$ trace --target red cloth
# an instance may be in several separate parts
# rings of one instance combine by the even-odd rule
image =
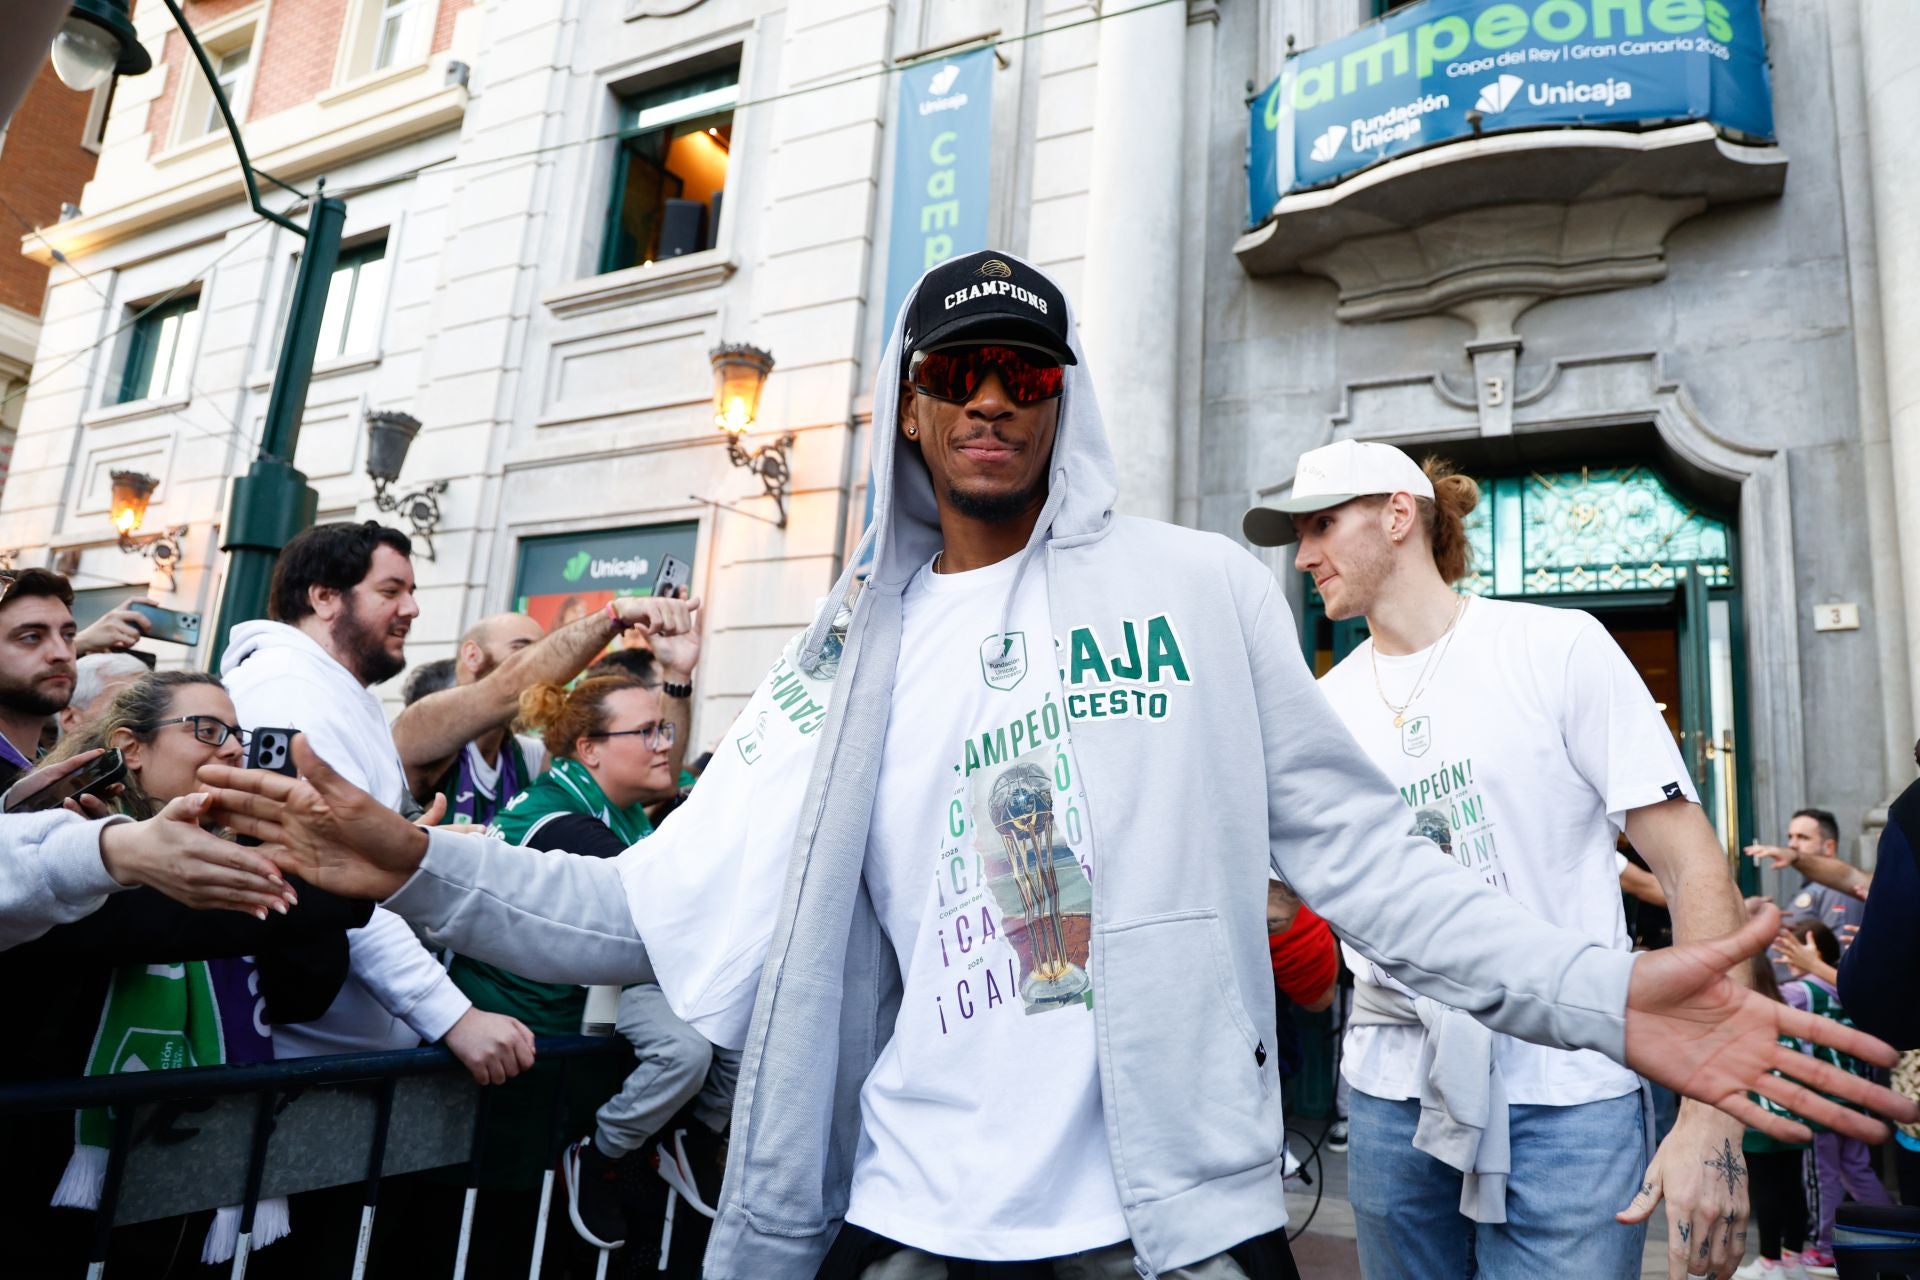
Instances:
[[[1269,938],[1271,956],[1276,985],[1279,991],[1297,1004],[1309,1005],[1323,996],[1336,979],[1338,959],[1334,936],[1326,923],[1303,904],[1299,909],[1289,930]]]

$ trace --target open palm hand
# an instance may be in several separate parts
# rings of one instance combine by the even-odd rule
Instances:
[[[246,770],[218,764],[203,765],[198,774],[203,790],[212,797],[213,817],[232,830],[275,846],[269,853],[282,868],[317,886],[344,897],[384,900],[403,886],[426,854],[426,831],[386,807],[334,771],[311,750],[303,734],[295,737],[292,751],[300,776],[292,778],[260,769]]]
[[[1712,1104],[1746,1125],[1784,1142],[1807,1142],[1811,1137],[1807,1127],[1767,1111],[1747,1095],[1755,1092],[1806,1119],[1871,1143],[1887,1138],[1887,1125],[1842,1104],[1853,1103],[1905,1123],[1920,1119],[1920,1108],[1889,1090],[1780,1043],[1782,1036],[1823,1044],[1870,1063],[1891,1067],[1897,1056],[1889,1045],[1860,1031],[1765,998],[1731,980],[1728,974],[1773,943],[1779,929],[1779,911],[1769,906],[1734,934],[1646,953],[1635,963],[1629,988],[1626,1021],[1626,1063],[1638,1072],[1687,1096]]]

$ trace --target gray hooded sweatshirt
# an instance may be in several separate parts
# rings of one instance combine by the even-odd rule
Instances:
[[[1143,1276],[1186,1266],[1284,1224],[1281,1103],[1275,1063],[1262,1041],[1275,1016],[1264,910],[1270,867],[1359,949],[1413,989],[1520,1038],[1624,1058],[1624,1015],[1632,958],[1543,923],[1408,830],[1407,809],[1318,693],[1276,578],[1244,549],[1220,536],[1116,514],[1114,463],[1084,359],[1068,371],[1046,501],[1019,571],[1045,575],[1051,621],[1064,651],[1091,642],[1102,657],[1061,675],[1101,870],[1093,880],[1091,974],[1101,1100],[1115,1185]],[[713,1280],[807,1280],[844,1218],[859,1131],[861,1088],[892,1032],[903,979],[862,878],[898,653],[904,588],[942,543],[929,475],[896,423],[902,339],[898,320],[875,385],[873,572],[848,613],[850,571],[770,676],[773,712],[760,694],[723,738],[703,782],[655,836],[614,861],[569,858],[436,831],[419,873],[387,904],[457,950],[542,981],[631,981],[652,971],[695,1026],[743,1027],[744,1048],[724,1191],[705,1266]],[[1165,715],[1112,715],[1148,689],[1138,658],[1149,632],[1176,637],[1182,671],[1159,679]],[[777,838],[748,820],[775,764],[807,778]],[[783,863],[776,878],[678,875],[754,856]],[[685,981],[689,940],[703,937],[731,976]],[[780,757],[775,736],[791,721],[806,750]]]

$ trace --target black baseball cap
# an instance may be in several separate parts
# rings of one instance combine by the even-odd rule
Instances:
[[[906,354],[958,342],[998,340],[1031,344],[1047,350],[1065,364],[1077,364],[1069,343],[1066,300],[1056,285],[1039,271],[999,251],[985,250],[944,262],[923,276],[908,316],[904,341]]]

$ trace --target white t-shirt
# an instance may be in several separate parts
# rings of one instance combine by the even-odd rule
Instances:
[[[1615,839],[1628,811],[1673,797],[1697,798],[1671,733],[1637,672],[1600,623],[1582,611],[1474,598],[1430,670],[1428,683],[1399,728],[1375,685],[1371,639],[1321,679],[1321,689],[1362,748],[1396,785],[1415,814],[1413,824],[1459,861],[1544,919],[1614,948],[1629,949],[1619,889]],[[1596,1052],[1551,1049],[1500,1036],[1495,1045],[1509,1103],[1526,1105],[1571,1105],[1620,1096],[1637,1088],[1637,1077]],[[1418,1097],[1419,1027],[1363,1025],[1346,1032],[1342,1073],[1353,1087],[1389,1100]],[[1433,649],[1408,656],[1377,656],[1380,687],[1397,705],[1409,697]],[[1399,986],[1349,946],[1346,956],[1358,980]]]
[[[936,1254],[989,1261],[1047,1257],[1110,1245],[1128,1237],[1111,1169],[1096,1063],[1089,957],[1093,858],[1084,797],[1068,738],[1043,572],[1035,565],[1024,575],[1009,625],[1011,649],[996,638],[1018,557],[969,573],[936,575],[924,567],[905,591],[900,654],[864,870],[865,880],[905,979],[895,1032],[865,1082],[848,1220],[894,1240]]]

